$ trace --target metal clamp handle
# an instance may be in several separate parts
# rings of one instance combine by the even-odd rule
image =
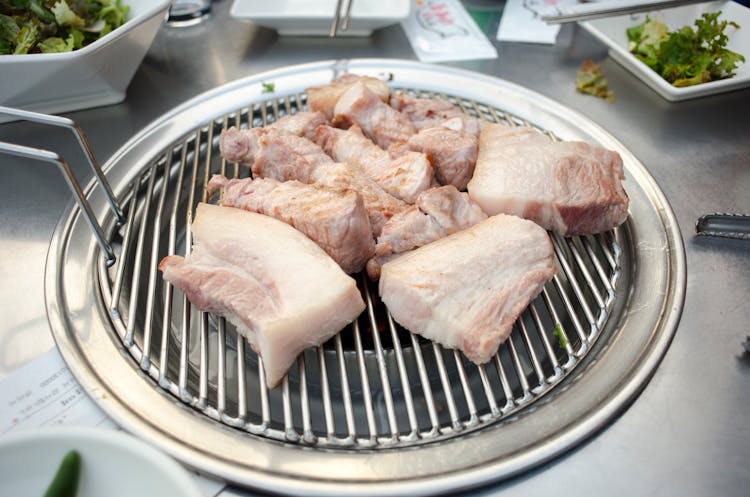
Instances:
[[[714,236],[739,239],[750,240],[750,216],[738,214],[715,213],[717,214],[702,215],[696,222],[696,234],[706,236]]]
[[[0,152],[21,157],[35,159],[56,164],[65,177],[68,185],[75,195],[76,200],[96,238],[101,250],[105,253],[107,266],[111,266],[116,260],[113,249],[107,240],[71,168],[65,159],[55,152],[42,149],[7,143],[0,141]],[[81,128],[73,121],[67,118],[0,106],[0,114],[10,115],[23,120],[68,128],[73,132],[86,155],[89,163],[104,191],[110,207],[115,216],[118,226],[124,223],[124,215],[101,168],[96,160]]]

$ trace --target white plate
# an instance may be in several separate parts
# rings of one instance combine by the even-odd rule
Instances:
[[[729,91],[750,86],[750,9],[732,1],[718,1],[632,15],[625,15],[583,22],[582,26],[609,47],[610,56],[628,69],[667,100],[679,101]],[[723,11],[718,20],[730,20],[739,24],[741,29],[728,28],[729,39],[728,48],[743,55],[748,61],[739,64],[734,77],[683,88],[674,87],[645,64],[629,53],[626,29],[644,22],[647,15],[667,25],[670,31],[675,30],[687,25],[694,26],[694,21],[704,12]]]
[[[337,3],[336,0],[235,0],[229,14],[235,18],[251,20],[262,26],[274,29],[281,35],[299,35],[328,36]],[[400,22],[408,17],[410,12],[410,0],[353,0],[348,30],[338,32],[338,36],[369,36],[373,30]]]
[[[81,455],[81,469],[77,497],[160,497],[164,496],[203,497],[190,475],[172,459],[135,438],[122,432],[95,428],[66,426],[54,428],[43,428],[6,434],[0,437],[0,495],[18,497],[39,497],[43,494],[54,477],[65,454],[73,448]]]

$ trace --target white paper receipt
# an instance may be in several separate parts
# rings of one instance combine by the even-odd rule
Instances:
[[[410,17],[401,24],[417,57],[423,62],[439,62],[484,59],[492,59],[497,57],[497,51],[458,0],[415,0],[412,5]]]
[[[18,429],[31,429],[44,426],[68,424],[73,425],[94,426],[113,429],[119,429],[117,425],[89,398],[70,371],[56,347],[20,368],[0,382],[0,435]],[[191,473],[204,496],[209,497],[215,496],[225,487],[223,483]]]

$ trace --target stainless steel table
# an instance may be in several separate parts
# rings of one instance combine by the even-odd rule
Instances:
[[[674,341],[647,388],[624,414],[586,443],[542,467],[501,484],[474,491],[472,495],[532,495],[631,496],[635,495],[744,496],[750,487],[750,355],[742,353],[741,343],[750,332],[750,242],[694,237],[694,221],[702,214],[712,212],[750,212],[750,89],[678,103],[668,103],[607,56],[606,48],[576,25],[565,25],[555,46],[496,42],[498,59],[454,64],[515,82],[571,106],[610,132],[637,156],[660,184],[681,226],[687,255],[688,279],[685,307]],[[240,77],[291,64],[328,59],[368,57],[415,58],[399,25],[384,29],[365,39],[281,38],[272,31],[229,18],[230,0],[215,1],[212,18],[200,25],[184,29],[163,28],[130,85],[127,98],[122,104],[67,114],[81,125],[102,163],[133,134],[167,110],[197,94]],[[45,164],[0,156],[3,177],[0,192],[0,379],[53,346],[44,305],[44,267],[48,244],[61,212],[72,200],[62,177]],[[66,134],[26,123],[0,124],[0,140],[54,149],[69,159],[84,184],[90,176],[81,153]],[[616,97],[615,104],[577,93],[574,86],[575,72],[583,59],[600,61]],[[466,2],[484,30],[493,40],[503,3]],[[231,488],[225,495],[252,495]]]

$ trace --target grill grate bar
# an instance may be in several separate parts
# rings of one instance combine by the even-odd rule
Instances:
[[[333,409],[329,384],[324,350],[322,346],[318,346],[316,349],[320,370],[321,385],[326,433],[326,438],[331,442],[335,437],[335,425],[333,417]]]
[[[516,404],[515,405],[514,397],[505,369],[500,359],[500,353],[495,354],[494,363],[497,370],[499,379],[500,379],[503,392],[506,401],[505,405],[500,409],[504,413],[510,412]]]
[[[440,426],[437,415],[433,393],[429,381],[427,371],[423,357],[421,348],[419,344],[419,340],[415,334],[411,333],[409,334],[416,362],[426,406],[430,423],[431,429],[428,433],[428,436],[435,436],[440,430]]]
[[[535,374],[537,378],[537,385],[531,389],[533,393],[539,393],[544,388],[545,380],[545,376],[531,341],[528,330],[522,315],[518,320],[517,323],[523,342]]]
[[[130,256],[130,252],[133,228],[135,224],[134,222],[138,197],[136,191],[141,178],[136,178],[130,188],[131,196],[129,204],[127,208],[128,216],[124,227],[125,231],[123,238],[121,253],[119,257],[125,260]],[[117,265],[109,306],[110,315],[115,319],[119,321],[121,317],[118,306],[124,281],[124,271],[126,264],[121,261]]]
[[[515,370],[517,373],[517,377],[520,383],[522,395],[521,398],[515,400],[519,404],[523,404],[529,401],[532,396],[526,374],[515,346],[512,334],[506,342]],[[517,329],[516,325],[513,329]]]
[[[157,267],[159,260],[159,247],[161,222],[165,205],[165,202],[169,188],[168,181],[162,181],[162,185],[152,229],[152,239],[148,279],[147,296],[145,311],[143,350],[140,367],[144,370],[148,370],[150,366],[151,341],[154,313],[156,309],[155,300],[155,294],[157,275]],[[168,169],[172,158],[171,151],[167,155],[167,159],[164,163],[165,172],[163,178],[169,178]],[[155,164],[154,171],[157,169]]]
[[[303,426],[303,440],[310,444],[315,443],[316,438],[313,434],[311,421],[306,373],[304,353],[299,355],[297,359],[298,366],[300,401]]]
[[[151,168],[148,180],[147,195],[145,205],[142,212],[136,245],[135,259],[134,266],[139,269],[134,271],[132,276],[131,287],[132,291],[130,296],[128,317],[127,318],[126,333],[124,338],[125,346],[129,348],[134,344],[134,330],[139,292],[141,288],[140,284],[143,253],[147,221],[147,217],[150,209],[153,194],[156,172],[156,163]]]
[[[476,406],[463,363],[460,353],[455,349],[452,351],[461,385],[463,390],[468,410],[469,418],[466,423],[467,428],[468,427],[476,425],[479,421]]]
[[[401,437],[402,440],[415,440],[419,431],[419,427],[417,422],[413,399],[413,396],[406,366],[400,340],[392,317],[388,313],[387,321],[394,349],[400,381],[403,390],[403,394],[410,431],[407,435]]]
[[[462,426],[452,392],[451,386],[442,356],[442,348],[433,342],[432,347],[436,362],[443,390],[445,394],[447,404],[450,416],[451,426],[453,430],[457,432],[462,430],[463,426]]]
[[[368,430],[369,434],[369,441],[375,443],[377,438],[377,430],[372,402],[369,380],[364,354],[359,324],[356,320],[351,328],[353,333],[355,345],[357,364],[359,369],[361,385]]]
[[[339,373],[339,379],[341,387],[343,405],[345,414],[346,426],[347,434],[346,441],[354,441],[356,437],[356,430],[353,409],[351,392],[349,386],[349,377],[347,372],[343,349],[341,334],[339,333],[334,337],[334,341]]]
[[[381,341],[377,320],[375,316],[373,301],[364,274],[362,278],[366,304],[366,309],[370,322],[372,332],[373,346],[376,356],[376,360],[380,377],[390,435],[390,439],[384,439],[388,442],[395,442],[398,438],[399,432],[395,416],[393,398]]]

